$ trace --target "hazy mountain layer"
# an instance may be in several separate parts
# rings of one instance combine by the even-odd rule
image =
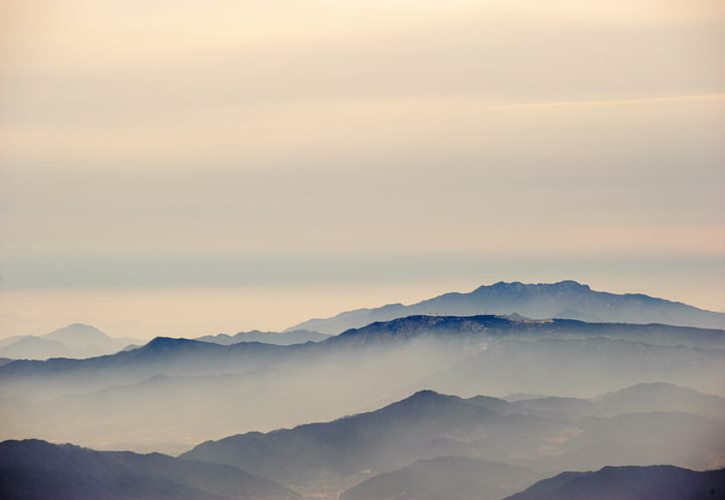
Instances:
[[[448,456],[461,456],[524,466],[541,473],[612,465],[666,463],[696,468],[705,468],[725,460],[725,420],[714,421],[691,413],[669,412],[626,413],[610,417],[580,417],[575,414],[554,416],[499,399],[479,396],[467,399],[422,390],[410,397],[375,411],[351,416],[325,423],[312,424],[266,433],[249,433],[203,443],[182,457],[230,465],[277,480],[302,491],[319,486],[319,478],[325,477],[327,488],[341,490],[368,479],[373,475],[398,469],[417,460]]]
[[[271,481],[255,476],[232,467],[200,462],[182,460],[159,454],[141,455],[128,452],[100,452],[71,445],[56,445],[37,440],[7,441],[0,443],[0,497],[6,500],[51,499],[171,499],[231,499],[280,500],[298,498],[295,493]]]
[[[486,314],[506,315],[517,314],[536,319],[560,318],[581,320],[590,322],[629,323],[657,323],[708,328],[725,328],[725,314],[703,310],[684,304],[640,294],[616,294],[592,290],[589,286],[572,281],[548,284],[530,284],[501,282],[488,286],[482,286],[468,293],[448,293],[411,305],[391,304],[376,308],[355,310],[341,313],[331,318],[310,320],[291,327],[290,330],[307,329],[328,334],[337,334],[352,328],[358,328],[377,321],[384,321],[414,315],[468,316]]]
[[[480,443],[473,446],[494,449],[506,441],[510,453],[533,442],[543,444],[542,434],[562,432],[561,424],[526,415],[506,416],[491,409],[453,396],[447,396],[428,391],[422,391],[406,399],[373,412],[360,414],[326,423],[302,425],[293,429],[274,431],[266,434],[249,433],[202,444],[181,457],[247,468],[257,474],[293,485],[303,491],[313,485],[321,477],[327,477],[330,483],[342,489],[379,472],[396,469],[420,458],[432,458],[450,451],[450,440],[468,443],[483,439],[486,444]]]
[[[318,342],[329,338],[329,335],[322,334],[317,332],[305,330],[298,330],[283,332],[264,332],[256,330],[248,332],[240,332],[234,335],[229,335],[222,333],[215,335],[209,335],[200,337],[195,340],[223,345],[230,345],[242,342],[258,342],[279,345],[287,345],[300,344],[308,342]]]
[[[721,499],[725,498],[725,469],[701,472],[665,465],[656,465],[645,467],[628,466],[624,467],[605,467],[595,472],[566,472],[549,479],[542,480],[520,493],[510,496],[505,500],[692,500]]]
[[[110,355],[81,360],[53,359],[45,361],[19,361],[0,367],[0,381],[4,377],[68,376],[81,373],[110,374],[123,372],[133,367],[132,375],[138,379],[145,375],[170,374],[226,373],[231,369],[238,371],[240,362],[278,360],[310,353],[337,352],[341,349],[354,349],[404,343],[412,340],[461,341],[471,343],[505,340],[528,340],[551,339],[565,340],[616,339],[641,342],[661,346],[688,346],[714,349],[715,354],[725,352],[725,331],[661,325],[593,324],[571,320],[555,320],[541,321],[515,320],[494,316],[451,317],[412,316],[385,322],[374,323],[363,328],[346,331],[342,334],[314,344],[278,346],[253,342],[239,342],[226,346],[194,340],[159,337],[139,348]]]
[[[560,339],[564,340],[602,338],[644,342],[652,345],[696,347],[706,349],[725,349],[725,330],[675,326],[659,324],[591,323],[575,320],[558,319],[548,320],[530,320],[490,315],[466,316],[425,316],[419,315],[372,323],[360,328],[351,329],[329,339],[326,344],[344,344],[349,345],[376,342],[389,342],[431,336],[451,338],[488,337],[492,339],[514,339],[523,340]]]
[[[701,393],[689,388],[680,387],[670,384],[659,382],[657,383],[642,383],[592,399],[553,396],[543,397],[516,399],[516,407],[523,408],[540,414],[594,416],[608,416],[632,412],[669,411],[683,411],[718,419],[725,417],[725,398]]]
[[[546,339],[534,341],[512,340],[492,343],[485,349],[450,367],[425,378],[421,383],[440,391],[473,394],[484,392],[512,393],[521,391],[543,393],[555,388],[556,392],[565,394],[598,393],[642,381],[661,381],[694,387],[713,392],[722,390],[721,378],[725,375],[725,352],[676,346],[662,346],[604,338],[587,339]]]
[[[47,334],[38,336],[19,336],[7,338],[0,341],[0,356],[15,359],[22,359],[45,360],[51,358],[85,358],[114,353],[120,351],[130,345],[141,343],[137,340],[129,338],[113,338],[101,331],[91,326],[82,324],[73,324],[66,327],[55,330]]]
[[[395,499],[418,500],[499,500],[510,493],[519,491],[533,482],[538,476],[526,468],[462,457],[440,457],[432,459],[417,461],[410,465],[394,471],[380,474],[362,482],[341,495],[340,500],[382,500]]]
[[[199,442],[249,431],[267,431],[374,409],[426,388],[469,396],[477,394],[505,395],[515,392],[562,394],[587,397],[642,382],[662,381],[717,393],[725,376],[725,351],[718,348],[695,348],[668,344],[718,345],[725,334],[721,331],[651,325],[601,325],[568,320],[544,321],[518,321],[492,316],[464,318],[419,316],[379,323],[317,343],[283,346],[246,342],[225,346],[191,340],[159,338],[138,349],[85,360],[16,361],[0,367],[0,439],[35,437],[57,442],[72,442],[104,449],[160,450],[171,453],[181,452]],[[581,411],[578,415],[612,415],[596,405],[591,412]],[[680,408],[653,405],[652,410],[675,410]],[[642,339],[669,345],[650,344]]]

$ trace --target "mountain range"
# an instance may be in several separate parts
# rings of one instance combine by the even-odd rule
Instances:
[[[463,457],[444,456],[431,459],[421,460],[397,470],[377,475],[360,483],[342,494],[339,500],[384,500],[388,499],[425,500],[499,500],[511,493],[520,491],[538,478],[537,474],[523,467],[504,464]]]
[[[266,433],[253,432],[202,443],[181,457],[233,466],[281,482],[302,493],[319,488],[319,477],[325,477],[325,487],[340,492],[382,474],[404,468],[415,461],[454,456],[518,466],[519,478],[545,477],[551,472],[609,465],[669,463],[696,468],[706,467],[725,456],[725,413],[713,420],[688,412],[670,410],[668,404],[658,408],[656,394],[649,406],[656,411],[637,412],[622,405],[615,416],[582,416],[572,413],[555,416],[546,411],[540,412],[536,407],[485,396],[478,396],[466,399],[425,390],[375,411],[350,416],[324,423],[308,424]],[[680,407],[697,410],[704,395],[671,386],[673,392],[679,391],[693,403]],[[429,462],[404,471],[403,475],[423,476]],[[644,400],[650,399],[647,393],[661,390],[655,385],[637,388]],[[366,484],[374,491],[379,485],[400,480],[388,477]],[[359,490],[349,493],[351,498],[366,498]],[[493,467],[485,464],[470,463],[466,466]],[[515,491],[517,484],[512,484],[509,491]]]
[[[0,381],[12,382],[40,380],[52,376],[55,385],[65,382],[98,385],[111,376],[125,383],[160,375],[199,375],[249,372],[281,363],[298,361],[308,365],[311,358],[339,356],[341,352],[364,354],[374,350],[429,344],[440,350],[448,345],[471,366],[479,357],[494,362],[493,358],[517,355],[527,357],[535,356],[534,351],[541,351],[540,356],[559,354],[566,356],[577,355],[585,363],[594,355],[602,361],[641,363],[640,353],[647,351],[648,362],[640,364],[657,370],[657,364],[667,361],[668,369],[686,368],[693,363],[700,363],[702,369],[717,364],[725,357],[725,331],[663,325],[611,324],[593,324],[572,320],[517,320],[489,315],[468,317],[414,316],[376,323],[316,342],[288,345],[277,345],[255,342],[242,342],[226,345],[194,340],[159,337],[138,348],[86,359],[51,359],[44,361],[19,360],[0,366]]]
[[[298,494],[317,499],[492,499],[514,494],[530,498],[592,498],[599,490],[607,500],[639,494],[649,499],[661,492],[658,476],[679,478],[665,490],[696,498],[705,486],[718,495],[718,474],[692,471],[720,468],[725,462],[725,405],[721,380],[725,379],[725,330],[682,325],[718,325],[718,314],[647,296],[607,294],[573,282],[536,285],[500,283],[465,294],[448,294],[419,304],[349,312],[317,325],[337,335],[305,330],[210,335],[194,339],[158,337],[143,345],[124,345],[88,325],[72,325],[44,336],[5,339],[0,364],[0,440],[11,439],[0,444],[0,498],[296,498]],[[36,346],[35,357],[53,352],[79,353],[106,348],[106,354],[84,358],[9,359]],[[671,464],[667,470],[650,467],[658,463]],[[181,454],[174,458],[147,451]],[[90,448],[49,443],[76,443]]]
[[[692,389],[661,382],[640,383],[621,390],[615,391],[590,399],[569,397],[541,396],[530,398],[514,398],[515,406],[540,414],[590,416],[611,416],[630,412],[677,411],[690,412],[716,419],[725,418],[725,398],[718,396],[701,393]]]
[[[725,498],[725,469],[706,471],[695,471],[669,465],[607,467],[597,471],[583,472],[565,472],[550,478],[540,480],[519,493],[507,496],[505,500],[700,500]],[[357,485],[341,495],[340,500],[499,500],[513,490],[521,490],[521,483],[530,484],[534,475],[525,468],[461,457],[441,457],[433,459],[417,461],[409,466],[387,473],[380,474]]]
[[[93,326],[75,323],[40,336],[25,335],[10,337],[0,340],[0,357],[15,359],[22,359],[45,360],[51,358],[88,358],[118,352],[130,345],[142,343],[138,339],[128,338],[113,338]]]
[[[674,325],[725,329],[725,313],[707,311],[685,304],[639,294],[617,294],[593,290],[587,285],[570,280],[556,283],[526,284],[518,282],[500,282],[487,286],[482,286],[468,293],[448,293],[410,305],[391,304],[380,307],[343,312],[333,317],[324,319],[312,319],[291,327],[289,330],[305,329],[328,334],[337,334],[349,329],[362,327],[371,323],[415,315],[467,316],[490,314],[499,315],[516,314],[535,319],[574,319],[590,322],[625,323],[660,323]]]
[[[688,500],[725,499],[725,469],[706,471],[695,471],[667,465],[656,465],[644,467],[631,466],[623,467],[605,467],[595,472],[566,472],[545,480],[538,482],[522,492],[508,497],[504,500]]]
[[[266,431],[373,409],[425,388],[444,393],[465,395],[488,394],[499,396],[520,392],[586,397],[642,382],[664,381],[718,394],[722,390],[719,382],[725,375],[725,332],[686,327],[594,324],[571,320],[518,320],[494,316],[458,317],[415,316],[370,325],[318,342],[283,346],[244,341],[227,346],[185,339],[157,338],[142,347],[109,355],[81,360],[13,361],[0,367],[0,439],[39,438],[56,442],[75,442],[84,446],[178,453],[199,442],[247,430]]]
[[[239,499],[254,500],[286,500],[300,498],[297,494],[273,482],[228,466],[177,459],[157,453],[144,455],[128,452],[101,452],[66,444],[57,445],[38,440],[12,440],[0,443],[0,497],[6,500],[53,499],[146,499],[223,500]]]
[[[223,345],[230,345],[242,342],[257,342],[278,345],[289,345],[300,344],[308,342],[318,342],[329,338],[329,335],[307,330],[297,330],[282,332],[264,332],[257,330],[246,332],[240,332],[234,335],[230,335],[222,333],[215,335],[208,335],[196,338],[195,340]]]
[[[72,445],[57,445],[35,439],[0,442],[0,498],[108,498],[256,499],[339,498],[345,500],[420,499],[491,500],[522,492],[513,498],[607,499],[654,498],[670,478],[680,478],[664,489],[680,495],[660,498],[697,498],[704,486],[719,493],[722,482],[719,473],[696,473],[677,468],[707,469],[722,463],[725,453],[725,399],[669,384],[655,383],[637,385],[588,399],[548,397],[512,401],[481,395],[465,398],[424,390],[375,410],[328,421],[265,432],[249,432],[202,443],[175,459],[166,455],[93,450]],[[650,467],[622,467],[634,465],[650,466],[655,463],[670,463],[677,467],[655,471]]]

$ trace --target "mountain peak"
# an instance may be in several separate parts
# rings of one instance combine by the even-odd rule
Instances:
[[[100,330],[90,325],[79,323],[75,323],[55,330],[42,336],[42,337],[53,340],[66,340],[82,338],[93,339],[109,339],[108,335]]]
[[[565,288],[575,290],[587,291],[591,291],[591,287],[586,284],[580,283],[574,280],[565,280],[553,284],[552,286],[561,288]]]
[[[186,347],[193,344],[204,345],[214,345],[189,339],[165,337],[160,336],[154,338],[142,347],[143,350],[150,351],[159,351],[179,347]]]
[[[160,347],[181,344],[190,343],[194,343],[195,341],[187,339],[158,336],[154,338],[146,344],[146,347]]]
[[[574,280],[564,280],[559,282],[549,283],[536,283],[528,284],[517,281],[510,282],[500,281],[490,285],[480,285],[474,292],[486,290],[515,290],[520,291],[532,289],[552,289],[576,291],[591,291],[591,287],[589,285],[580,283]]]
[[[419,411],[425,408],[439,408],[443,405],[450,403],[464,402],[462,399],[456,396],[442,394],[430,389],[426,389],[418,391],[406,398],[389,405],[384,409],[392,409],[408,411]]]
[[[90,325],[83,323],[73,323],[64,328],[84,329],[91,329],[96,330],[96,328],[91,325]]]
[[[436,398],[444,395],[430,389],[424,389],[416,392],[407,399],[427,399]]]

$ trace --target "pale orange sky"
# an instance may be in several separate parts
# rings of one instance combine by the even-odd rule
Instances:
[[[0,336],[42,332],[74,320],[92,323],[118,335],[188,334],[284,327],[307,318],[393,301],[410,302],[452,289],[464,290],[499,280],[542,281],[577,279],[603,290],[645,292],[716,310],[725,310],[725,124],[725,7],[719,0],[507,1],[223,1],[9,0],[0,10]]]

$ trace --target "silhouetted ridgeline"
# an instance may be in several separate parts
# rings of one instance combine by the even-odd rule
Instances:
[[[118,352],[132,344],[138,344],[142,342],[132,338],[113,338],[101,331],[89,325],[81,324],[73,324],[40,336],[22,335],[0,339],[0,356],[15,359],[32,359],[43,360],[55,357],[75,358],[79,359]]]
[[[644,467],[606,467],[594,472],[566,472],[549,479],[540,481],[524,491],[509,497],[504,500],[706,500],[725,499],[725,469],[701,472],[665,465]]]
[[[230,499],[281,500],[299,498],[295,493],[273,482],[228,466],[177,459],[156,453],[143,455],[127,452],[100,452],[71,445],[56,445],[38,440],[8,441],[0,443],[0,498],[7,500],[52,499],[172,499]]]
[[[725,335],[724,331],[659,325],[594,324],[571,320],[526,320],[489,316],[468,317],[416,316],[368,325],[319,342],[284,346],[244,341],[227,346],[185,339],[158,338],[139,348],[85,360],[16,361],[0,366],[0,398],[9,402],[0,406],[0,439],[31,437],[57,442],[76,442],[90,447],[110,446],[139,451],[181,452],[196,443],[248,430],[265,431],[372,409],[424,388],[461,395],[490,394],[501,396],[518,392],[588,396],[643,382],[661,381],[717,393],[725,376]]]
[[[709,328],[725,328],[725,314],[703,310],[685,304],[652,297],[642,294],[616,294],[591,290],[589,286],[572,281],[563,281],[558,283],[544,284],[530,284],[501,282],[488,286],[482,286],[469,293],[447,293],[412,305],[392,304],[370,309],[360,309],[341,313],[331,318],[309,320],[294,326],[289,330],[306,329],[328,334],[336,334],[351,328],[358,328],[377,321],[385,321],[413,315],[469,316],[484,314],[508,315],[517,314],[536,319],[560,318],[581,320],[589,322],[658,323]]]
[[[182,457],[229,465],[303,489],[311,488],[321,476],[342,490],[378,474],[402,468],[417,460],[448,456],[468,457],[522,467],[540,478],[562,470],[590,469],[611,465],[673,463],[694,468],[704,468],[725,456],[725,424],[722,411],[712,420],[682,410],[697,410],[708,396],[672,386],[668,390],[682,393],[675,412],[661,398],[662,387],[657,383],[621,391],[588,401],[592,406],[616,400],[619,413],[613,416],[585,416],[560,409],[558,415],[546,407],[542,411],[530,401],[514,402],[479,396],[467,399],[424,391],[375,411],[351,416],[325,423],[310,424],[266,433],[254,432],[203,443]],[[426,476],[420,472],[435,466],[448,467],[444,463],[422,464],[399,475],[367,483],[373,492],[382,484],[395,484],[405,478]],[[627,407],[628,396],[635,390],[642,399]],[[642,404],[653,411],[638,412]]]
[[[410,500],[418,499],[433,500],[498,500],[513,492],[519,491],[533,482],[539,476],[523,467],[509,465],[469,458],[444,456],[431,459],[417,461],[410,465],[394,471],[380,474],[362,482],[341,495],[340,500],[374,500],[402,498]]]
[[[376,410],[321,423],[307,424],[265,433],[250,432],[200,444],[177,459],[156,453],[145,455],[128,452],[101,452],[70,445],[55,445],[38,440],[0,442],[0,498],[81,499],[181,498],[186,499],[219,498],[276,499],[296,498],[294,491],[320,498],[332,498],[341,493],[344,500],[399,498],[413,499],[492,500],[520,491],[524,498],[603,499],[656,498],[664,489],[681,495],[660,498],[697,498],[703,487],[719,492],[722,473],[696,473],[675,468],[608,467],[596,473],[559,473],[563,470],[591,470],[609,466],[669,464],[701,470],[721,462],[725,454],[725,399],[663,383],[641,384],[589,399],[545,397],[512,401],[488,396],[458,397],[425,390]]]
[[[280,345],[288,345],[299,344],[309,342],[318,342],[329,338],[329,335],[307,330],[298,330],[283,332],[262,332],[257,330],[248,332],[240,332],[234,335],[229,335],[222,333],[215,335],[208,335],[200,337],[194,340],[215,343],[222,345],[229,345],[241,342],[259,342]]]

